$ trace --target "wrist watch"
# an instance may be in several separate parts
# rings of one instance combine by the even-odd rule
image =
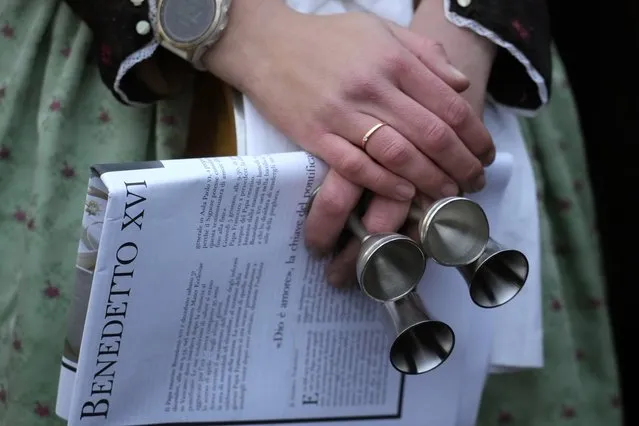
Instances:
[[[157,6],[156,33],[160,45],[180,57],[192,63],[195,68],[201,71],[207,70],[201,60],[205,52],[219,39],[225,28],[228,21],[228,11],[232,0],[158,0]]]

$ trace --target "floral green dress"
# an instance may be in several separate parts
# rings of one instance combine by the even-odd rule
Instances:
[[[56,0],[4,0],[0,12],[0,227],[0,426],[31,426],[64,424],[54,413],[59,364],[73,282],[73,271],[89,165],[95,162],[116,162],[181,156],[185,143],[189,95],[144,109],[126,108],[117,103],[101,82],[96,67],[87,60],[92,36],[64,4]],[[552,103],[538,116],[521,122],[533,156],[538,183],[543,247],[543,294],[546,367],[540,370],[490,377],[485,391],[479,425],[552,425],[612,426],[621,424],[620,398],[607,311],[590,187],[574,105],[560,62],[556,58]]]

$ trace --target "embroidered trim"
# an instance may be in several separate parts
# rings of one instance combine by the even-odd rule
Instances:
[[[137,64],[151,57],[160,44],[155,39],[141,49],[128,56],[121,64],[118,70],[113,86],[114,90],[127,105],[138,107],[146,106],[149,104],[136,102],[130,100],[125,92],[120,88],[120,84],[125,75]],[[148,0],[149,12],[149,21],[152,25],[153,31],[154,31],[156,19],[156,4],[155,0]]]
[[[540,108],[531,111],[500,104],[503,107],[520,115],[530,115],[536,113],[544,105],[548,102],[548,88],[541,74],[531,63],[526,56],[511,43],[504,40],[492,31],[488,29],[476,22],[450,11],[450,0],[444,0],[444,12],[447,19],[456,26],[466,28],[488,39],[497,45],[505,49],[519,61],[525,68],[529,76],[537,86],[541,104]]]

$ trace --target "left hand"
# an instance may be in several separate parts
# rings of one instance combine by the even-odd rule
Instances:
[[[423,1],[415,15],[408,30],[395,25],[396,31],[401,31],[404,35],[403,39],[421,38],[417,36],[427,36],[441,43],[453,65],[470,78],[470,87],[461,94],[470,104],[478,115],[482,117],[485,103],[486,87],[496,52],[496,46],[488,40],[477,35],[469,30],[457,27],[445,18],[442,1]],[[406,220],[411,202],[403,202],[376,195],[372,200],[361,221],[369,232],[394,232],[401,228]],[[360,246],[360,242],[353,238],[334,258],[328,266],[326,272],[329,283],[335,286],[340,287],[356,283],[355,266]],[[419,195],[419,203],[423,208],[435,200]],[[415,229],[407,231],[415,239]],[[352,188],[343,188],[346,192]]]

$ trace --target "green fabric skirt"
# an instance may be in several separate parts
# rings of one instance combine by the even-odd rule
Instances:
[[[0,198],[0,371],[0,425],[24,426],[64,424],[54,413],[59,365],[73,280],[73,271],[89,165],[95,162],[115,162],[179,157],[184,150],[190,100],[187,96],[144,109],[125,108],[116,102],[100,81],[96,68],[86,62],[92,36],[67,7],[56,0],[5,0],[0,9]],[[604,286],[589,181],[575,107],[559,60],[555,58],[552,102],[539,116],[521,121],[533,157],[539,192],[543,251],[543,294],[546,367],[540,370],[490,377],[480,413],[480,424],[612,426],[622,424],[614,352],[604,298]]]

